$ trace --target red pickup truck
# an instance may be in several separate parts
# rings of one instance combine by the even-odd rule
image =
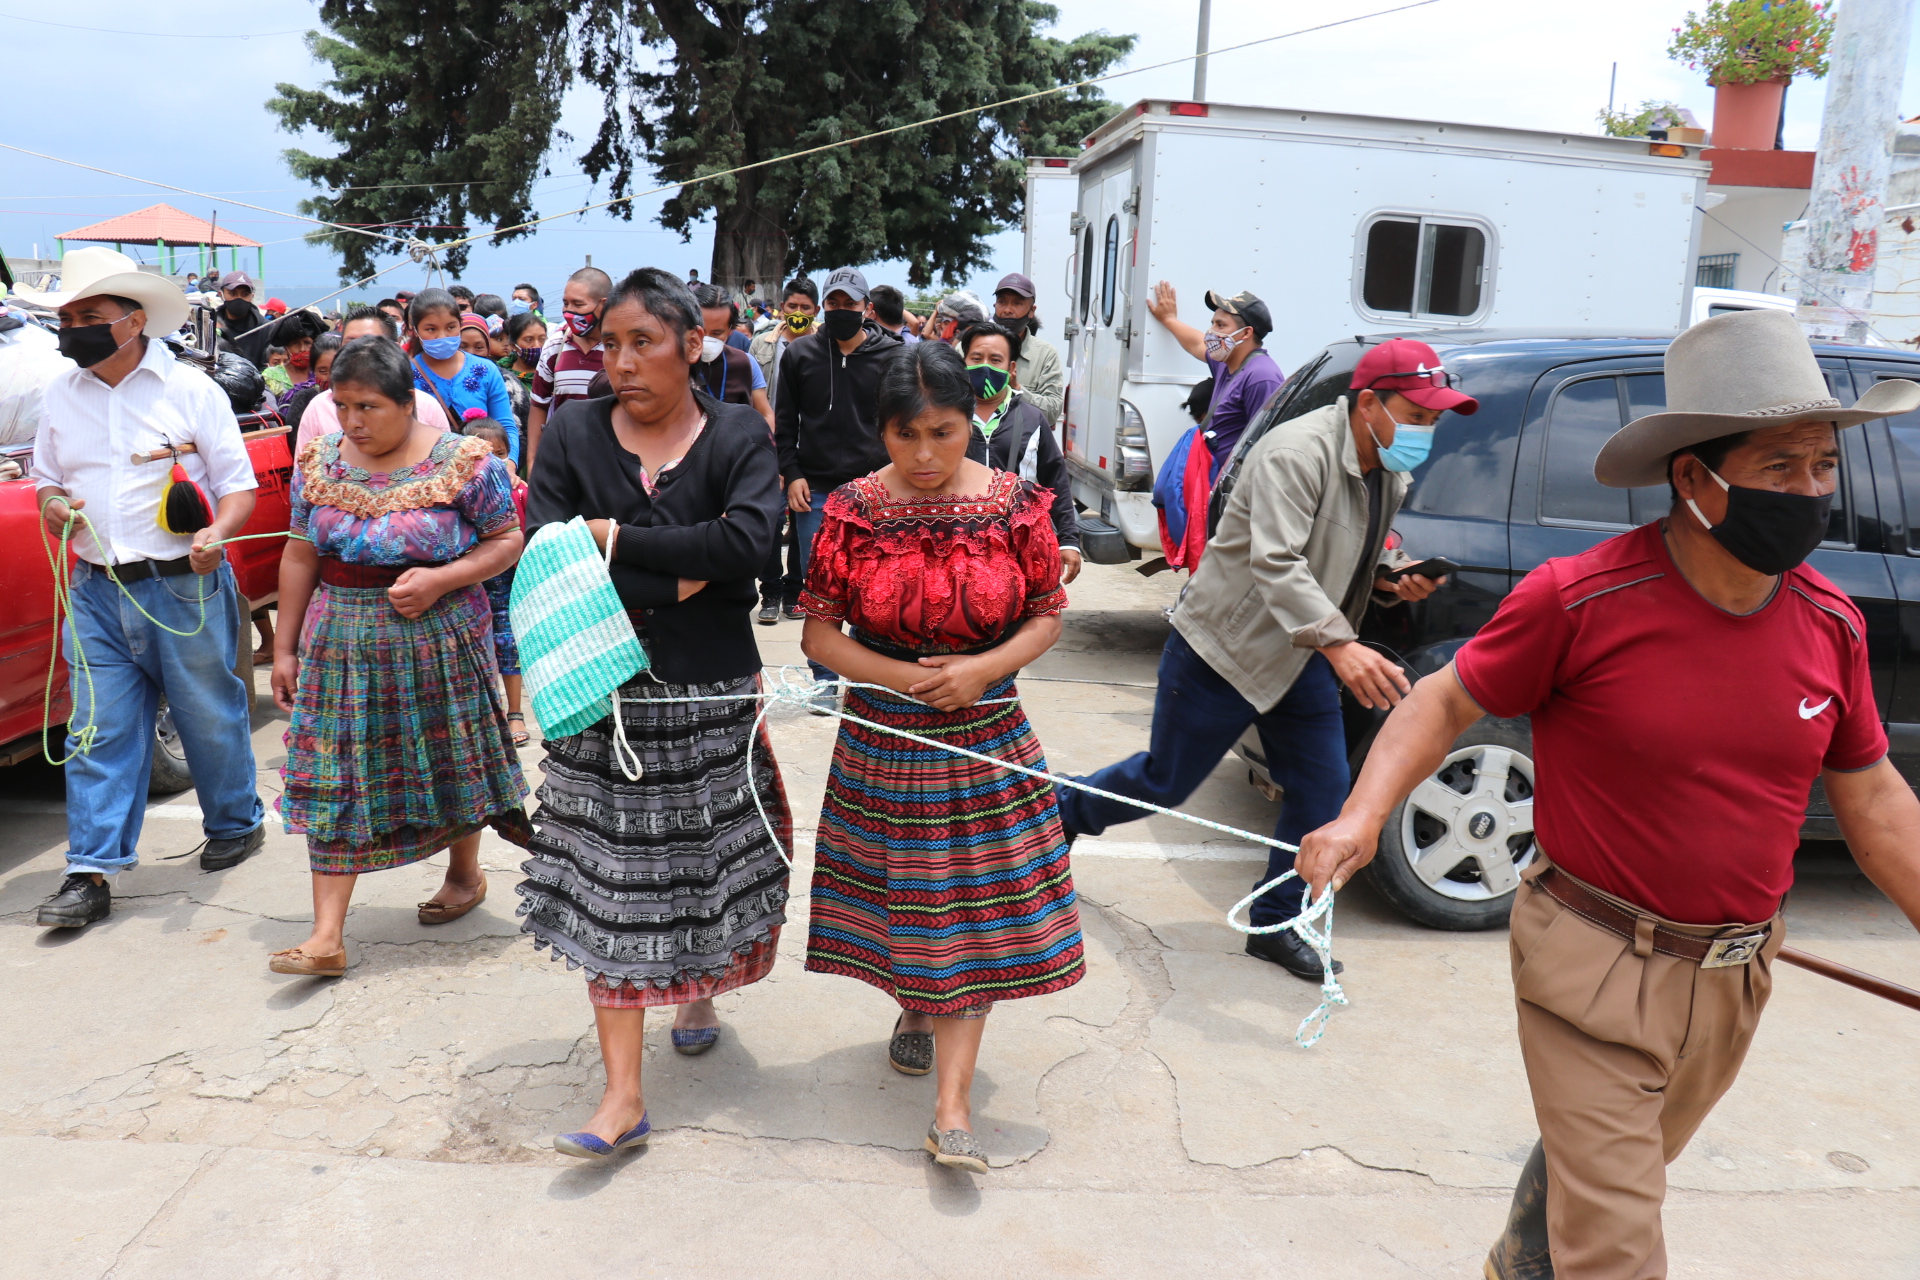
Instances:
[[[0,482],[0,545],[8,549],[0,559],[0,766],[21,762],[39,754],[49,663],[55,651],[53,579],[32,481],[23,479]],[[274,419],[242,418],[243,437],[258,480],[255,509],[243,534],[285,531],[290,523],[289,490],[292,466],[288,428]],[[236,672],[252,688],[254,643],[248,612],[276,601],[282,539],[265,539],[230,544],[227,554],[248,609],[241,611]],[[155,794],[173,794],[194,785],[164,699],[155,722],[156,746],[149,790]],[[59,735],[72,708],[64,657],[54,661],[51,719]],[[5,451],[26,470],[31,466],[31,446]],[[62,749],[62,738],[54,738],[55,751]]]

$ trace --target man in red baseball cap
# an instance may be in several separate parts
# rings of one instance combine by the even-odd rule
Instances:
[[[1363,705],[1388,710],[1411,689],[1397,665],[1357,641],[1357,628],[1369,604],[1421,600],[1444,582],[1409,575],[1394,582],[1382,574],[1414,561],[1383,542],[1443,412],[1473,413],[1478,402],[1454,389],[1434,350],[1418,341],[1395,338],[1368,351],[1354,371],[1351,396],[1274,426],[1249,446],[1216,530],[1173,616],[1174,630],[1163,649],[1149,749],[1084,779],[1109,793],[1176,807],[1204,780],[1251,724],[1259,729],[1272,781],[1285,793],[1274,836],[1290,845],[1340,814],[1350,776],[1338,689],[1344,684]],[[1147,816],[1134,805],[1063,788],[1058,795],[1062,821],[1069,836],[1099,834],[1111,825]],[[1294,933],[1249,935],[1245,951],[1308,981],[1322,980],[1320,960]],[[1254,925],[1276,925],[1300,913],[1303,883],[1295,878],[1259,897],[1249,912]],[[1291,868],[1292,855],[1275,849],[1260,884]],[[1248,311],[1247,294],[1227,301]]]

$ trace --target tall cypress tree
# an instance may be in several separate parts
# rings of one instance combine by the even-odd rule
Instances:
[[[287,151],[294,174],[332,191],[301,203],[309,215],[443,243],[465,235],[470,222],[504,227],[531,217],[531,189],[555,147],[575,141],[557,127],[562,95],[578,81],[600,92],[602,124],[578,162],[616,198],[651,183],[686,183],[704,175],[1101,74],[1131,49],[1133,37],[1091,33],[1066,42],[1039,33],[1058,13],[1037,0],[581,0],[571,10],[542,0],[424,0],[409,7],[363,0],[322,0],[321,15],[331,33],[310,37],[310,48],[334,73],[320,90],[282,84],[269,106],[289,130],[316,129],[338,146],[333,157]],[[710,277],[724,285],[885,258],[907,260],[913,286],[956,280],[987,261],[985,238],[1019,216],[1026,156],[1068,155],[1115,106],[1095,90],[1079,89],[681,188],[665,205],[659,221],[684,236],[709,215],[717,227]],[[350,232],[320,234],[343,257],[342,279],[364,276],[391,246]],[[457,274],[467,257],[458,247],[445,260]]]

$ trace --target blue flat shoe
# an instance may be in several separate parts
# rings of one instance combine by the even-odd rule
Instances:
[[[720,1037],[721,1027],[712,1027],[681,1030],[677,1028],[671,1029],[671,1041],[674,1048],[680,1054],[691,1056],[703,1053],[712,1047]]]
[[[554,1138],[554,1148],[563,1154],[583,1158],[604,1158],[624,1149],[646,1145],[652,1128],[647,1117],[644,1113],[639,1123],[631,1130],[610,1144],[591,1132],[583,1131],[559,1135]]]

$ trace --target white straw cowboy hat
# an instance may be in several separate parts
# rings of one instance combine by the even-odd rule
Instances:
[[[1831,394],[1804,332],[1791,312],[1770,309],[1733,312],[1695,324],[1673,340],[1665,356],[1666,411],[1635,419],[1611,436],[1595,458],[1594,477],[1605,487],[1628,488],[1665,484],[1668,479],[1668,459],[1673,453],[1722,436],[1800,421],[1829,421],[1839,428],[1920,408],[1920,384],[1904,380],[1881,380],[1847,410]]]
[[[101,247],[89,247],[66,254],[60,266],[61,290],[57,292],[15,291],[15,295],[34,305],[55,309],[75,299],[105,295],[121,296],[139,303],[146,313],[145,335],[157,337],[173,333],[188,319],[189,305],[182,290],[169,279],[139,270],[138,265],[123,253]]]

